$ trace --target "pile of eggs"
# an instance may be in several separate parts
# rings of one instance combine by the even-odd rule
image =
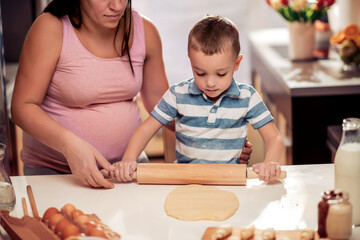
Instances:
[[[60,211],[57,208],[53,207],[48,208],[44,213],[42,220],[52,231],[62,239],[75,236],[90,236],[99,237],[105,239],[120,239],[120,235],[114,232],[98,218],[94,215],[84,214],[81,210],[77,209],[71,204],[67,204],[62,207]]]

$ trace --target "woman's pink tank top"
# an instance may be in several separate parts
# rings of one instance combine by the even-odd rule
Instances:
[[[66,128],[73,132],[93,145],[108,161],[113,162],[121,160],[127,144],[132,134],[141,123],[140,112],[135,98],[141,88],[143,77],[143,67],[145,56],[145,39],[143,19],[137,12],[133,11],[134,35],[133,43],[130,50],[130,54],[134,71],[133,76],[127,56],[116,58],[99,58],[90,53],[80,42],[67,15],[62,18],[63,26],[63,40],[61,54],[47,92],[41,107],[54,119]],[[28,167],[47,167],[66,172],[70,172],[67,162],[62,154],[44,145],[24,132],[23,139],[23,149],[21,155],[24,164]]]

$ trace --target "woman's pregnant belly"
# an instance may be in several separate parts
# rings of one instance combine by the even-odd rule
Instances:
[[[96,104],[83,108],[71,108],[59,105],[49,102],[43,104],[43,109],[56,121],[74,133],[94,146],[106,159],[112,163],[121,159],[132,134],[141,123],[140,111],[135,100],[126,101],[102,104]],[[40,143],[28,135],[24,138],[23,161],[29,166],[51,166],[53,162],[55,166],[64,165],[60,168],[66,167],[67,163],[65,158],[60,154]]]
[[[57,115],[51,114],[49,115],[65,127],[93,145],[108,160],[112,162],[121,160],[123,154],[132,134],[141,123],[140,111],[135,100],[134,100],[102,104],[96,104],[89,106],[86,108],[69,108]]]

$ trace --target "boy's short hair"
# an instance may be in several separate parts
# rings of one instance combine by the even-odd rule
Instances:
[[[204,54],[208,55],[212,55],[216,53],[219,53],[225,50],[230,46],[236,58],[240,52],[240,47],[239,34],[238,30],[235,24],[230,20],[224,17],[216,15],[207,15],[202,19],[194,25],[189,34],[188,39],[188,52],[192,49],[197,51],[201,50]]]

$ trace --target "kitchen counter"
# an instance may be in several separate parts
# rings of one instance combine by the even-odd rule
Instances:
[[[317,230],[317,205],[320,200],[320,193],[333,188],[334,184],[334,168],[332,164],[311,165],[283,166],[283,170],[287,170],[287,178],[279,182],[267,185],[256,179],[248,180],[247,186],[216,186],[221,189],[230,191],[236,194],[239,200],[239,208],[233,216],[224,221],[205,221],[187,222],[178,220],[166,215],[164,208],[164,203],[168,194],[178,186],[174,185],[139,185],[135,183],[116,184],[114,189],[95,189],[83,187],[78,179],[72,175],[30,176],[15,176],[11,178],[16,193],[17,203],[10,216],[23,217],[23,212],[21,202],[22,196],[27,199],[26,186],[31,185],[40,215],[42,216],[46,209],[50,207],[60,208],[67,203],[71,203],[85,213],[94,213],[115,231],[122,235],[124,240],[193,240],[200,240],[207,227],[218,226],[224,223],[228,223],[235,227],[245,227],[253,224],[258,229],[273,228],[277,230],[312,229]],[[356,227],[353,232],[352,239],[360,239],[360,228]],[[32,216],[29,202],[27,202],[30,216]]]
[[[327,163],[331,162],[330,152],[326,145],[326,127],[332,125],[341,125],[343,119],[350,117],[360,117],[360,113],[358,105],[360,101],[360,72],[346,73],[342,71],[343,64],[337,55],[331,52],[329,59],[306,61],[290,61],[287,51],[289,38],[287,28],[276,28],[251,31],[248,36],[250,44],[251,60],[251,65],[253,76],[253,84],[263,95],[265,101],[277,120],[279,115],[283,116],[286,122],[283,126],[278,126],[283,136],[286,137],[292,159],[287,164],[308,164]]]
[[[360,94],[360,72],[356,73],[346,73],[342,72],[342,63],[335,54],[329,54],[332,56],[328,59],[324,59],[311,61],[290,61],[288,57],[287,48],[289,39],[288,36],[288,30],[285,28],[278,28],[276,29],[269,29],[254,31],[249,34],[249,39],[252,45],[252,50],[256,55],[261,56],[262,59],[271,70],[272,74],[276,77],[282,79],[281,83],[288,93],[295,97],[312,96],[318,96]]]

